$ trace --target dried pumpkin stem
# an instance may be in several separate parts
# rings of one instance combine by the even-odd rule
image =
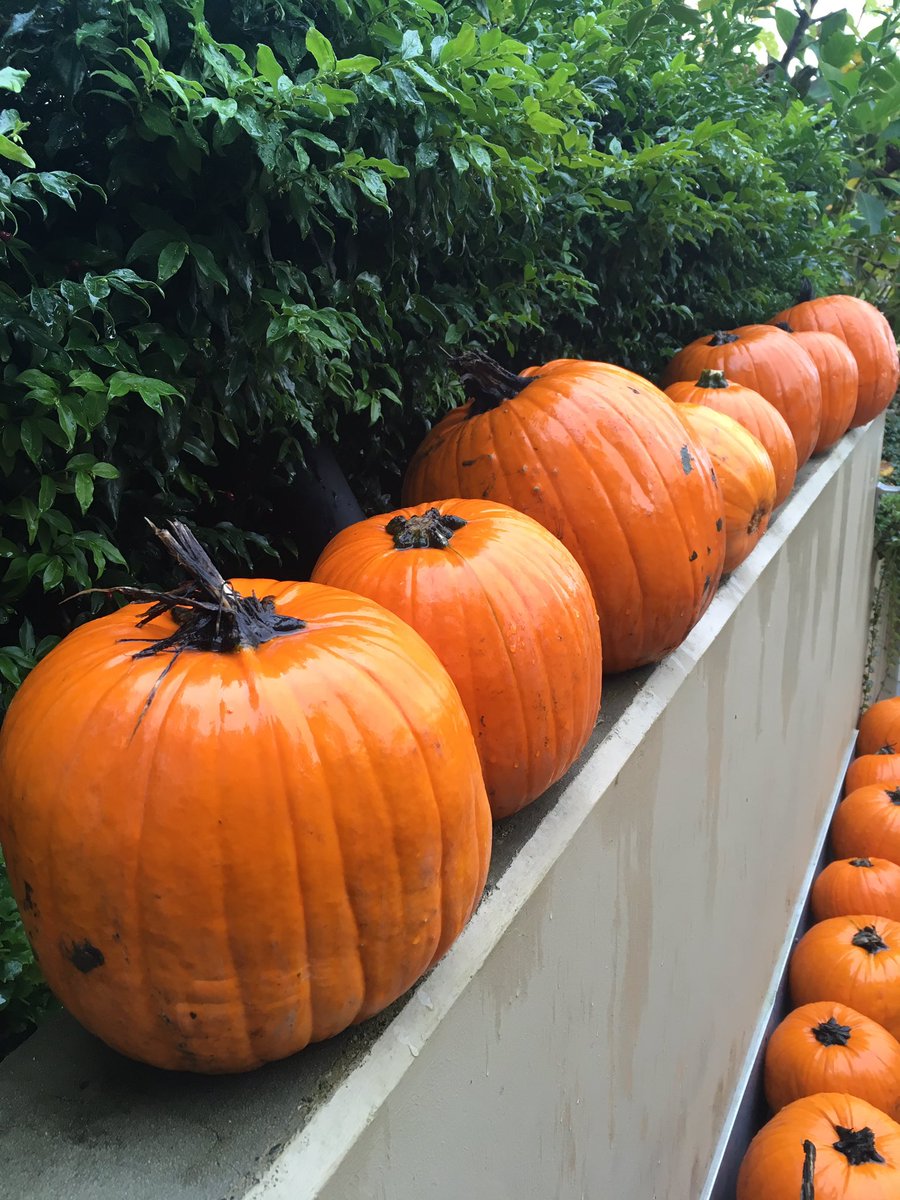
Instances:
[[[851,1027],[842,1025],[833,1016],[810,1030],[819,1043],[824,1046],[845,1046],[849,1043],[852,1032]]]
[[[852,939],[852,944],[865,950],[871,955],[889,949],[888,944],[882,939],[874,925],[867,925],[859,930]]]
[[[870,858],[852,858],[849,865],[860,868],[872,868],[873,864]]]
[[[736,342],[740,340],[737,334],[719,330],[713,334],[712,338],[706,344],[712,347],[718,347]]]
[[[795,331],[789,323],[785,321],[774,322],[774,326],[792,335]]]
[[[487,356],[477,352],[465,352],[451,359],[451,365],[457,373],[466,389],[466,393],[474,399],[468,414],[470,418],[496,408],[505,400],[515,396],[533,381],[533,377],[521,377],[507,370]]]
[[[804,1160],[800,1200],[815,1200],[814,1181],[814,1172],[816,1157],[816,1146],[808,1138],[803,1142]]]
[[[882,1163],[886,1161],[876,1149],[874,1132],[871,1128],[865,1127],[859,1130],[854,1130],[839,1126],[834,1127],[839,1136],[839,1140],[833,1144],[834,1149],[845,1155],[850,1165],[857,1166],[873,1163]]]
[[[720,370],[704,369],[697,381],[697,386],[702,388],[719,389],[724,389],[728,387],[729,383],[724,372]]]
[[[422,514],[408,518],[401,515],[392,518],[385,527],[386,532],[393,538],[395,548],[399,550],[431,548],[442,549],[448,547],[453,533],[467,524],[466,519],[450,514],[441,514],[437,508],[433,507]]]

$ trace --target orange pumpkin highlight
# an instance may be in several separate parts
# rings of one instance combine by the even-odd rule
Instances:
[[[869,914],[851,914],[822,921],[814,925],[800,940],[794,950],[789,967],[790,991],[796,1005],[829,999],[845,1004],[882,1025],[895,1037],[900,1036],[900,923]]]
[[[845,342],[856,360],[859,374],[857,405],[851,423],[851,429],[866,424],[887,407],[897,390],[900,368],[895,338],[887,319],[872,305],[856,296],[834,295],[801,301],[773,317],[772,323],[786,322],[795,330],[824,331],[835,335]]]
[[[873,1200],[893,1200],[900,1195],[900,1125],[868,1102],[845,1093],[825,1092],[797,1100],[780,1110],[753,1139],[740,1168],[735,1200]],[[803,1189],[805,1164],[807,1168],[807,1186]]]
[[[696,383],[681,381],[671,384],[664,391],[675,403],[706,406],[733,418],[762,444],[768,454],[775,472],[776,484],[776,506],[782,504],[790,493],[797,475],[797,451],[790,429],[781,414],[757,392],[727,379],[722,372],[709,370],[702,373]]]
[[[746,386],[760,394],[780,412],[789,426],[796,445],[798,465],[802,466],[812,454],[818,439],[822,416],[822,397],[818,371],[812,359],[787,333],[768,325],[747,325],[728,332],[719,332],[696,339],[673,357],[663,375],[663,387],[680,380],[696,380],[705,369],[720,370],[732,381]]]
[[[676,407],[689,432],[707,450],[713,464],[725,504],[726,553],[724,571],[731,572],[749,555],[766,531],[776,500],[776,481],[771,461],[761,443],[735,420],[709,407],[683,404]]]
[[[490,812],[469,724],[455,687],[433,652],[415,632],[370,600],[318,585],[249,578],[203,590],[216,643],[166,651],[165,639],[185,638],[200,609],[180,599],[179,620],[139,602],[77,628],[33,670],[14,699],[0,734],[0,834],[25,927],[53,991],[82,1024],[120,1052],[163,1068],[204,1072],[244,1071],[287,1055],[373,1015],[408,989],[448,948],[471,915],[484,886],[491,844]]]
[[[435,651],[459,690],[479,749],[487,791],[495,819],[509,815],[536,798],[565,773],[579,755],[595,725],[600,704],[602,665],[599,625],[590,587],[580,567],[564,545],[534,520],[506,506],[483,501],[453,499],[374,517],[343,530],[327,545],[314,570],[312,580],[362,594],[389,609],[417,631]]]
[[[766,1100],[774,1112],[800,1098],[822,1092],[849,1092],[880,1109],[896,1121],[900,1115],[900,1043],[880,1025],[845,1005],[832,1001],[819,1001],[796,1008],[779,1024],[770,1037],[765,1052],[764,1079]]]
[[[900,922],[900,865],[881,857],[860,856],[840,859],[828,864],[815,880],[811,894],[812,913],[816,920],[862,912],[886,917]]]
[[[463,356],[458,363],[472,399],[449,414],[431,430],[411,461],[404,486],[404,503],[411,505],[457,496],[488,499],[512,506],[539,521],[567,546],[589,578],[599,615],[605,669],[613,673],[655,661],[680,643],[710,603],[723,568],[725,546],[723,504],[707,454],[691,440],[666,397],[649,382],[620,368],[598,369],[597,364],[564,363],[531,377],[513,376],[478,356]]]

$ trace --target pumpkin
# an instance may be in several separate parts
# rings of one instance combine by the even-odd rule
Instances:
[[[374,517],[344,529],[325,548],[312,574],[313,581],[350,590],[376,601],[413,627],[435,651],[458,688],[476,739],[494,819],[510,815],[537,797],[566,772],[582,750],[597,720],[601,690],[601,644],[596,608],[584,573],[562,543],[535,521],[509,507],[480,500],[453,499]]]
[[[166,543],[196,581],[164,595],[122,588],[135,602],[75,630],[36,667],[15,696],[0,734],[0,835],[24,925],[53,991],[81,1023],[121,1053],[163,1068],[204,1072],[242,1071],[287,1055],[373,1015],[406,991],[453,942],[478,902],[485,881],[491,841],[490,812],[469,723],[455,687],[431,648],[399,619],[367,599],[321,585],[256,579],[224,581],[186,529],[176,523]]]
[[[618,367],[605,370],[598,364],[562,363],[531,377],[516,377],[480,355],[462,355],[456,362],[472,400],[450,412],[432,429],[412,459],[403,488],[405,505],[456,497],[481,498],[506,504],[536,519],[569,548],[590,581],[599,616],[605,669],[615,673],[657,660],[680,643],[710,603],[723,568],[725,547],[723,503],[708,456],[690,437],[665,396],[649,382]]]
[[[812,358],[818,371],[822,393],[822,419],[818,438],[813,454],[823,453],[836,443],[849,428],[856,409],[859,381],[859,372],[856,360],[846,344],[832,333],[812,330],[795,330],[785,322],[778,326],[793,336]]]
[[[725,571],[731,572],[748,556],[765,532],[776,502],[776,481],[772,463],[761,443],[735,420],[709,407],[683,404],[676,410],[696,441],[703,445],[711,458],[724,499],[726,540]]]
[[[794,1004],[800,1005],[820,1000],[835,1000],[851,1007],[881,1024],[895,1037],[900,1036],[900,923],[868,914],[854,914],[827,919],[813,925],[800,940],[794,950],[789,965],[790,991]]]
[[[845,780],[845,795],[868,785],[900,785],[900,754],[892,754],[884,751],[873,754],[864,754],[854,759],[848,768]]]
[[[704,370],[696,382],[679,381],[669,385],[664,391],[676,403],[706,406],[733,418],[759,440],[768,454],[775,472],[776,484],[776,507],[784,502],[793,487],[797,472],[797,451],[790,429],[781,414],[757,392],[727,379],[722,371]]]
[[[798,1099],[780,1110],[754,1137],[739,1169],[735,1200],[893,1200],[900,1195],[900,1124],[871,1104],[850,1094],[826,1092]]]
[[[722,331],[696,339],[673,357],[663,373],[663,387],[680,380],[695,380],[706,369],[722,370],[730,381],[742,384],[760,394],[782,414],[791,431],[797,450],[798,465],[802,466],[812,454],[818,439],[822,414],[822,397],[819,375],[814,362],[803,348],[784,331],[765,325],[746,325],[729,332]]]
[[[774,1030],[767,1043],[764,1062],[764,1083],[767,1102],[774,1112],[800,1098],[820,1092],[848,1092],[872,1104],[896,1120],[900,1115],[900,1043],[880,1025],[845,1005],[827,1000],[804,1005],[792,1011]]]
[[[884,858],[863,856],[836,860],[823,869],[815,881],[811,893],[812,914],[816,920],[856,913],[869,913],[900,921],[900,865]]]
[[[836,295],[814,298],[808,289],[796,305],[777,314],[771,319],[773,323],[787,322],[794,330],[812,330],[832,333],[845,342],[856,360],[859,374],[857,403],[850,428],[866,424],[887,407],[896,392],[900,375],[897,346],[889,323],[880,311],[865,300],[854,296]]]
[[[860,719],[856,751],[858,755],[876,754],[883,751],[893,754],[900,752],[900,695],[877,702],[864,712]]]
[[[900,865],[900,787],[869,785],[851,792],[838,806],[830,831],[833,851],[840,858],[879,856]]]

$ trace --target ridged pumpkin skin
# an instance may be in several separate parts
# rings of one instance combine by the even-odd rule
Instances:
[[[818,370],[806,351],[786,332],[768,325],[747,325],[728,332],[704,336],[695,340],[676,354],[665,369],[662,382],[665,387],[679,380],[696,380],[704,370],[721,370],[730,381],[744,385],[760,394],[780,412],[790,429],[796,445],[798,466],[802,466],[810,457],[818,440],[822,414],[822,397]]]
[[[753,1139],[739,1170],[735,1200],[803,1200],[804,1141],[810,1141],[815,1146],[814,1200],[896,1200],[900,1195],[900,1124],[866,1101],[844,1093],[826,1092],[799,1099],[781,1109]],[[864,1161],[855,1165],[837,1146],[869,1141],[865,1131],[869,1129],[875,1154],[884,1161]]]
[[[896,1121],[900,1115],[900,1043],[879,1024],[846,1006],[832,1001],[818,1001],[793,1010],[774,1030],[766,1046],[764,1069],[764,1081],[767,1104],[776,1112],[797,1099],[823,1092],[848,1092],[873,1105]]]
[[[900,865],[900,787],[869,785],[851,792],[838,806],[830,831],[832,847],[837,856],[843,858],[879,856]]]
[[[876,753],[862,755],[854,759],[848,769],[845,781],[845,795],[866,786],[874,785],[893,786],[900,784],[900,754],[886,754]]]
[[[800,940],[794,950],[789,965],[790,991],[793,1002],[797,1005],[828,999],[845,1004],[882,1025],[895,1037],[900,1037],[900,923],[870,914],[852,914],[822,921],[814,925]]]
[[[857,405],[859,385],[859,372],[856,360],[846,344],[836,335],[822,331],[796,330],[786,325],[786,330],[807,352],[813,360],[818,370],[822,392],[822,420],[814,454],[823,453],[832,447],[850,427]]]
[[[900,922],[900,866],[886,858],[862,856],[839,859],[829,864],[816,878],[811,893],[811,907],[815,921],[862,912],[886,917]]]
[[[277,612],[303,618],[306,628],[250,649],[134,658],[135,646],[177,630],[169,614],[136,628],[148,604],[133,604],[75,630],[34,669],[16,696],[0,733],[0,837],[28,935],[54,993],[83,1025],[125,1055],[165,1068],[212,1073],[242,1071],[285,1056],[373,1015],[409,988],[450,945],[471,915],[484,887],[491,842],[490,813],[470,726],[455,687],[429,646],[395,617],[366,599],[317,585],[256,579],[232,581],[240,593],[274,597]]]
[[[877,754],[884,749],[892,753],[900,753],[900,696],[885,699],[872,705],[860,718],[856,751],[857,755]]]
[[[676,407],[677,411],[693,438],[704,446],[712,461],[724,500],[726,541],[725,572],[731,572],[749,555],[766,531],[776,500],[776,482],[773,466],[762,444],[735,420],[709,407],[683,404]]]
[[[456,496],[492,499],[527,513],[560,539],[579,562],[592,587],[600,621],[605,670],[618,673],[659,659],[682,641],[710,603],[722,571],[725,549],[723,504],[707,454],[693,443],[666,397],[644,379],[620,368],[599,372],[596,364],[567,363],[545,369],[517,392],[483,413],[471,401],[450,412],[428,435],[413,458],[404,485],[404,502],[411,505]]]
[[[776,481],[776,507],[785,501],[794,485],[797,472],[797,451],[790,429],[781,414],[756,391],[727,379],[721,372],[704,372],[696,382],[680,381],[669,385],[664,391],[677,404],[701,405],[722,413],[737,421],[763,445],[772,463]]]
[[[508,507],[484,501],[453,499],[373,517],[343,530],[327,545],[313,572],[313,580],[354,591],[380,603],[415,629],[434,649],[456,685],[465,706],[479,751],[494,819],[510,815],[541,794],[567,771],[583,749],[596,723],[601,697],[602,661],[598,619],[590,587],[580,567],[562,543],[532,519]]]
[[[895,338],[887,319],[872,305],[856,296],[834,295],[807,300],[783,311],[772,318],[772,323],[786,322],[795,330],[812,330],[832,333],[845,342],[856,360],[859,373],[857,405],[849,427],[853,428],[866,424],[887,407],[897,390],[900,368]]]

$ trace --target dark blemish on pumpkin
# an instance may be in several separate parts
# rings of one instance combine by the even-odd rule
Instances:
[[[718,481],[715,469],[711,466],[711,475],[713,483],[718,487]]]
[[[680,451],[681,461],[683,470],[686,475],[691,473],[692,468],[692,460],[689,448],[687,445],[683,445]]]
[[[531,490],[534,495],[539,496],[542,494],[542,488],[538,485],[534,485]]]
[[[189,1011],[189,1016],[191,1020],[196,1020],[197,1018],[197,1013],[193,1011]]]
[[[63,955],[82,973],[86,974],[105,964],[105,957],[102,952],[89,941],[85,939],[67,946],[63,944],[62,949]]]
[[[164,1024],[168,1025],[172,1024],[171,1018],[165,1013],[161,1013],[160,1018]]]
[[[696,550],[691,552],[689,559],[690,562],[694,562],[698,558],[698,554]]]
[[[716,528],[717,532],[721,532],[723,527],[723,519],[719,517],[716,521]]]
[[[476,459],[464,460],[460,463],[462,467],[471,467],[478,461],[477,457]]]
[[[117,943],[121,942],[121,935],[117,930],[113,935],[113,941]]]
[[[707,546],[707,554],[708,556],[711,555],[712,551],[711,552],[711,547]]]
[[[708,590],[711,585],[711,576],[707,575],[704,582],[703,591],[704,593]]]
[[[28,881],[24,881],[23,911],[30,912],[34,910],[33,895],[33,890],[32,886]]]
[[[631,385],[628,385],[630,391],[634,394],[638,395],[639,393],[639,389]]]
[[[484,714],[482,714],[479,718],[479,722],[482,727],[486,727],[486,720]]]

